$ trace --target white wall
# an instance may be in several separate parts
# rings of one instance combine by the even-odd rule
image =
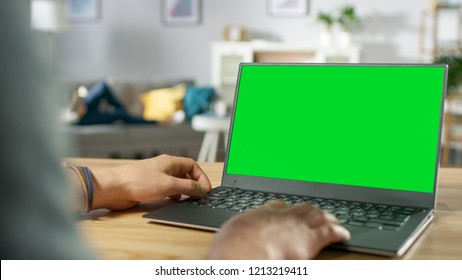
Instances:
[[[107,76],[126,77],[138,77],[158,79],[193,78],[199,84],[210,84],[210,42],[220,40],[223,27],[230,23],[237,23],[247,27],[255,35],[276,38],[285,42],[303,42],[317,45],[319,33],[323,27],[315,20],[318,10],[331,11],[346,3],[354,4],[362,21],[361,29],[356,35],[356,40],[363,45],[363,62],[416,62],[418,58],[418,33],[420,12],[428,6],[428,0],[349,0],[310,0],[310,13],[307,17],[289,18],[277,18],[268,15],[266,11],[266,0],[202,0],[202,21],[200,25],[189,27],[168,27],[163,24],[160,15],[160,0],[102,0],[102,17],[98,22],[72,23],[68,32],[54,36],[53,48],[57,74],[61,76],[90,79]]]

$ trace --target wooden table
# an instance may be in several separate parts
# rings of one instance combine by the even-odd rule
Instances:
[[[166,205],[169,201],[138,205],[136,208],[125,211],[111,212],[104,210],[98,210],[89,217],[78,222],[78,227],[89,242],[89,246],[94,250],[99,258],[106,259],[204,259],[208,253],[214,233],[205,231],[156,224],[141,216],[147,212]],[[456,169],[440,168],[437,210],[433,221],[402,259],[462,259],[462,196],[462,169]],[[319,254],[317,259],[390,259],[378,256],[327,249]],[[125,160],[91,159],[68,159],[69,162],[86,165],[92,168],[102,168],[126,163],[131,161]],[[219,186],[224,163],[200,163],[202,167],[209,177],[213,186]]]

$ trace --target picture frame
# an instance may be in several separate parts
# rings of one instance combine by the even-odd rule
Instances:
[[[267,0],[267,11],[269,15],[277,17],[300,17],[305,16],[309,14],[309,0]]]
[[[67,18],[71,21],[95,21],[99,19],[101,15],[101,0],[66,0],[66,8]]]
[[[200,24],[201,20],[201,0],[162,0],[161,15],[162,20],[165,25],[170,26],[192,26]]]

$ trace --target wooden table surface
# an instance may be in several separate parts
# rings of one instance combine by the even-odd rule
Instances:
[[[206,231],[156,224],[141,216],[146,213],[170,203],[168,200],[155,203],[143,204],[126,211],[111,212],[104,210],[99,210],[78,222],[78,227],[98,257],[104,259],[204,259],[208,253],[214,233]],[[439,176],[439,186],[437,198],[437,208],[434,220],[412,247],[401,259],[462,259],[462,169],[441,168]],[[326,249],[318,255],[317,259],[391,259],[389,258],[372,255],[348,252],[331,249]],[[85,165],[91,168],[101,168],[128,163],[131,160],[93,159],[68,159],[68,162]],[[209,177],[213,186],[220,186],[223,163],[199,163]]]

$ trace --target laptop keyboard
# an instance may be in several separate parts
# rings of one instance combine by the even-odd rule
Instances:
[[[309,203],[330,213],[336,216],[341,224],[347,224],[357,226],[361,226],[378,229],[395,231],[400,229],[417,209],[409,207],[404,207],[376,204],[318,198],[312,197],[261,192],[236,189],[227,189],[219,188],[212,191],[208,197],[189,202],[191,205],[199,207],[207,207],[238,212],[243,212],[250,209],[254,209],[271,200],[284,200],[288,206],[292,206],[303,203]]]

